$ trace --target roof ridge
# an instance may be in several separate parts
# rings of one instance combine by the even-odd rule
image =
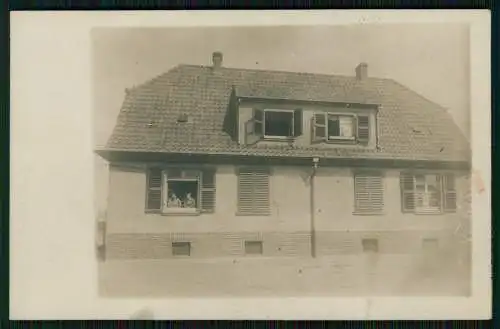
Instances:
[[[271,69],[257,69],[234,67],[221,67],[217,70],[231,70],[244,71],[259,72],[278,73],[295,74],[315,76],[342,78],[356,79],[356,76],[352,75],[332,74],[309,72],[292,71]],[[179,64],[178,67],[192,67],[208,69],[213,68],[209,65],[187,64]],[[392,80],[388,78],[377,77],[368,77],[365,79],[374,80]]]

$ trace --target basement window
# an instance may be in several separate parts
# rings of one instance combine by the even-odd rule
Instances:
[[[190,252],[191,246],[190,242],[173,242],[172,245],[172,254],[175,256],[190,256]]]
[[[262,241],[245,241],[245,254],[250,255],[261,255],[263,252],[263,246]]]
[[[378,240],[376,239],[363,239],[362,242],[363,251],[367,253],[378,253]]]

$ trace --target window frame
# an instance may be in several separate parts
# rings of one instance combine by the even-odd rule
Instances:
[[[150,214],[157,214],[167,216],[196,216],[208,213],[214,213],[216,208],[216,178],[217,168],[213,166],[195,166],[187,164],[188,165],[178,165],[160,166],[156,165],[146,167],[146,182],[145,213]],[[186,181],[197,182],[196,197],[196,208],[168,208],[168,181]],[[159,189],[160,192],[160,208],[149,208],[148,199],[152,190],[157,191],[158,189],[150,189],[149,176],[153,170],[159,171],[161,176],[161,185]],[[168,171],[176,170],[181,173],[180,177],[169,178]],[[204,174],[213,175],[210,185],[205,185]],[[185,172],[195,172],[196,177],[186,177]],[[205,205],[203,195],[210,197],[206,200],[211,200]],[[211,197],[210,193],[214,194]]]
[[[365,146],[369,144],[372,139],[372,133],[373,125],[372,120],[378,120],[370,113],[364,113],[340,111],[315,111],[312,118],[311,131],[312,143],[342,144],[360,144]],[[352,136],[333,136],[330,138],[328,130],[329,130],[329,121],[331,116],[342,117],[352,117]],[[365,117],[367,120],[367,126],[361,128],[366,128],[367,137],[362,139],[359,135],[359,121],[360,117]],[[318,136],[317,131],[318,127],[325,130],[324,136]],[[323,116],[324,124],[317,124],[317,116]]]
[[[418,215],[440,215],[446,213],[457,211],[456,200],[457,191],[456,188],[456,176],[452,173],[446,172],[424,171],[413,171],[409,172],[401,172],[400,175],[401,197],[401,208],[403,213],[412,213]],[[421,206],[420,208],[416,203],[420,193],[425,201],[427,195],[428,205],[432,199],[429,195],[434,192],[429,192],[429,185],[425,176],[432,176],[439,179],[437,189],[438,189],[437,193],[439,197],[439,207]],[[452,193],[455,197],[454,209],[448,209],[445,204],[446,202],[445,197],[446,199],[448,193]],[[424,176],[424,192],[417,192],[417,176]],[[404,176],[412,178],[412,189],[405,189],[403,179]],[[413,194],[413,209],[406,207],[405,201],[408,194]],[[453,190],[447,190],[444,183],[450,176],[453,182]]]
[[[303,134],[303,108],[268,108],[258,107],[253,109],[252,118],[244,123],[245,145],[252,145],[262,140],[267,141],[289,141],[294,139]],[[291,113],[292,117],[291,126],[291,136],[280,136],[266,135],[265,127],[266,125],[266,114],[271,112],[277,113],[278,112]]]
[[[262,109],[263,116],[262,121],[262,136],[264,140],[284,140],[293,139],[295,136],[295,110],[291,109],[282,109],[264,108],[266,109]],[[289,136],[280,136],[266,135],[266,113],[273,113],[271,112],[280,113],[291,113],[292,118],[291,127],[291,135]]]
[[[325,112],[325,126],[326,142],[334,143],[340,141],[356,141],[357,137],[357,132],[356,134],[357,126],[357,119],[358,115],[354,113],[336,112]],[[352,136],[330,136],[329,131],[329,124],[331,115],[339,118],[339,134],[340,132],[340,117],[350,117],[352,120]]]
[[[169,178],[168,171],[176,168],[168,168],[163,170],[162,171],[162,178],[163,182],[162,189],[164,189],[162,196],[162,202],[161,213],[165,215],[199,215],[201,212],[201,182],[203,173],[202,170],[194,169],[179,169],[183,176],[185,171],[193,171],[197,172],[196,178]],[[175,208],[174,207],[170,208],[168,206],[168,191],[169,181],[182,182],[197,182],[196,208],[181,208],[183,207]]]

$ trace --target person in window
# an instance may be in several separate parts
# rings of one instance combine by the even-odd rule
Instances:
[[[167,206],[170,208],[176,208],[181,207],[181,201],[176,195],[174,192],[172,192],[168,200],[168,202]]]
[[[193,198],[191,193],[188,192],[184,201],[184,206],[187,208],[195,208],[196,206],[196,202],[194,198]]]

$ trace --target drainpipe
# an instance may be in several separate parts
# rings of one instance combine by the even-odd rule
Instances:
[[[310,215],[311,221],[310,219],[311,247],[311,255],[314,259],[316,256],[316,239],[315,234],[316,236],[315,221],[315,185],[314,183],[319,161],[318,157],[312,158],[313,164],[313,169],[312,173],[310,177]]]

